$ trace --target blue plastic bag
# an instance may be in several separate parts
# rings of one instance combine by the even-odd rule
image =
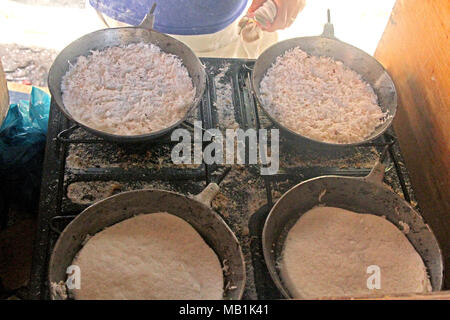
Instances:
[[[4,121],[0,129],[0,186],[3,194],[13,201],[19,202],[27,207],[34,206],[37,202],[39,191],[46,138],[50,104],[50,96],[45,92],[38,88],[33,87],[31,92],[30,101],[21,101],[17,104],[12,104]]]

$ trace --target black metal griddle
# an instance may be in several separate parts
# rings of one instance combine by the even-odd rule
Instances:
[[[48,299],[48,289],[46,285],[48,261],[52,249],[59,234],[68,223],[88,205],[71,202],[66,195],[68,185],[74,182],[111,181],[131,183],[135,181],[155,181],[164,180],[172,189],[185,194],[196,194],[206,186],[220,168],[204,164],[191,168],[165,166],[157,167],[133,166],[125,168],[114,166],[109,167],[99,166],[77,169],[68,169],[66,165],[69,148],[75,144],[82,146],[91,157],[112,158],[120,150],[120,154],[144,154],[148,152],[155,154],[172,143],[167,136],[151,143],[128,146],[120,145],[92,136],[66,119],[52,100],[51,105],[42,181],[37,230],[34,248],[30,287],[30,297],[36,299]],[[312,150],[281,136],[280,147],[280,156],[283,149],[306,155],[320,163],[323,158],[325,163],[330,158],[342,158],[349,159],[347,164],[337,166],[304,164],[285,166],[282,159],[279,174],[272,176],[263,176],[261,187],[265,189],[265,205],[251,215],[248,221],[249,234],[237,236],[241,243],[248,243],[246,262],[252,270],[254,280],[248,280],[244,299],[269,299],[282,297],[272,282],[265,266],[262,252],[261,239],[262,228],[266,217],[276,198],[276,193],[283,192],[297,183],[316,176],[330,174],[350,176],[366,176],[371,168],[355,165],[351,159],[354,154],[364,158],[366,153],[370,155],[388,145],[390,158],[385,181],[396,191],[403,194],[407,201],[411,201],[412,194],[407,182],[407,175],[402,163],[401,157],[394,134],[390,131],[367,145],[350,148],[339,151]],[[182,125],[186,128],[192,128],[192,120],[201,120],[204,128],[214,128],[219,126],[218,111],[215,104],[217,91],[214,84],[214,78],[225,65],[230,65],[224,77],[232,86],[232,99],[236,121],[242,129],[270,127],[270,123],[262,115],[250,90],[250,76],[254,61],[238,59],[226,59],[202,58],[208,75],[206,91],[198,110],[188,118],[188,122]],[[250,165],[250,171],[255,177],[259,177],[259,165]],[[233,230],[233,217],[223,217]],[[78,136],[73,133],[82,132]],[[236,202],[243,201],[236,198]]]

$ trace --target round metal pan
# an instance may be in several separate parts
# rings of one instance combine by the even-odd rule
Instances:
[[[289,231],[302,215],[314,207],[320,205],[337,207],[360,213],[369,213],[384,217],[389,221],[402,230],[400,222],[407,223],[411,229],[405,234],[410,242],[423,259],[429,275],[433,291],[441,291],[443,278],[443,259],[439,245],[432,231],[419,214],[412,208],[410,204],[383,185],[384,166],[379,161],[370,174],[366,177],[361,178],[332,176],[324,176],[305,181],[293,187],[282,196],[270,211],[265,223],[262,236],[264,258],[273,281],[285,298],[293,298],[284,285],[277,266],[281,258],[285,240]]]
[[[126,143],[129,142],[140,142],[153,140],[161,137],[169,133],[184,121],[192,110],[197,107],[203,95],[206,84],[206,75],[203,66],[198,58],[189,47],[177,40],[164,34],[152,30],[153,22],[153,16],[151,11],[138,27],[127,27],[106,29],[97,31],[86,35],[73,42],[60,52],[50,68],[48,80],[48,85],[51,95],[62,112],[67,118],[78,124],[95,135],[99,136],[107,140]],[[88,56],[92,50],[102,50],[108,47],[124,45],[141,42],[156,44],[162,51],[178,56],[182,61],[192,79],[196,91],[193,102],[186,112],[183,118],[170,126],[161,130],[141,135],[117,135],[102,131],[89,127],[73,118],[64,105],[62,98],[61,83],[62,78],[68,70],[71,64],[75,64],[79,56]]]
[[[338,40],[334,37],[332,25],[328,23],[323,34],[320,36],[293,38],[278,43],[265,50],[258,58],[254,66],[252,74],[252,84],[253,92],[257,99],[260,106],[269,119],[279,128],[290,136],[317,147],[344,147],[360,145],[367,143],[375,139],[384,133],[390,125],[396,113],[397,105],[397,96],[395,86],[388,73],[376,59],[363,51],[353,46]],[[279,56],[283,55],[286,51],[296,47],[298,47],[309,55],[320,56],[326,56],[342,62],[347,66],[362,76],[363,79],[371,85],[378,98],[378,103],[383,112],[388,113],[385,122],[376,128],[374,132],[364,140],[354,143],[343,144],[331,143],[313,139],[302,135],[286,127],[277,119],[270,115],[270,114],[261,101],[260,84],[267,71],[273,64]]]
[[[66,271],[81,248],[87,236],[95,234],[108,227],[139,214],[149,214],[159,212],[167,212],[185,220],[200,234],[205,241],[216,253],[224,269],[224,299],[241,299],[245,284],[245,264],[240,245],[234,234],[221,217],[210,208],[210,203],[219,190],[218,184],[211,183],[203,192],[192,198],[177,193],[161,190],[144,190],[125,192],[100,201],[87,208],[74,219],[63,231],[57,241],[50,259],[48,274],[49,285],[52,299],[63,299],[66,295],[65,283],[67,276]]]

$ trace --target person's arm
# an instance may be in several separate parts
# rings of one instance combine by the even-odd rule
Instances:
[[[305,0],[272,0],[275,4],[277,8],[277,14],[273,23],[268,26],[260,26],[263,30],[271,32],[289,27],[294,21],[300,11],[304,8],[305,4]],[[253,0],[253,1],[248,11],[251,15],[252,14],[267,1],[265,0]]]

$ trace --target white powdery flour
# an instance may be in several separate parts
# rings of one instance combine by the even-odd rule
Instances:
[[[137,43],[124,46],[110,47],[100,51],[94,51],[88,56],[80,56],[75,65],[71,67],[62,80],[63,103],[71,115],[78,121],[89,127],[117,135],[136,135],[149,133],[161,130],[173,124],[183,118],[194,99],[195,91],[192,81],[180,58],[174,55],[162,52],[160,48],[152,44],[142,43]]]
[[[384,122],[385,115],[377,103],[377,97],[370,85],[362,80],[360,75],[347,67],[341,61],[336,61],[328,57],[311,56],[296,47],[277,58],[260,83],[260,87],[262,102],[268,112],[285,126],[297,133],[316,140],[333,143],[354,143],[366,139],[378,126]]]
[[[157,213],[138,215],[115,224],[99,232],[88,239],[73,261],[80,269],[80,288],[71,291],[76,300],[88,300],[105,299],[118,300],[129,299],[136,300],[223,299],[223,271],[217,255],[206,243],[198,232],[186,221],[172,214],[161,212]],[[54,290],[58,290],[54,284]]]
[[[288,233],[284,246],[281,260],[279,264],[282,279],[290,294],[295,298],[345,297],[354,296],[382,295],[408,293],[422,293],[431,291],[431,286],[424,263],[412,245],[402,232],[393,224],[382,217],[370,214],[362,214],[335,207],[314,207],[301,216]],[[377,266],[379,270],[380,287],[376,289],[369,289],[367,283],[372,273],[367,271],[369,266]]]

